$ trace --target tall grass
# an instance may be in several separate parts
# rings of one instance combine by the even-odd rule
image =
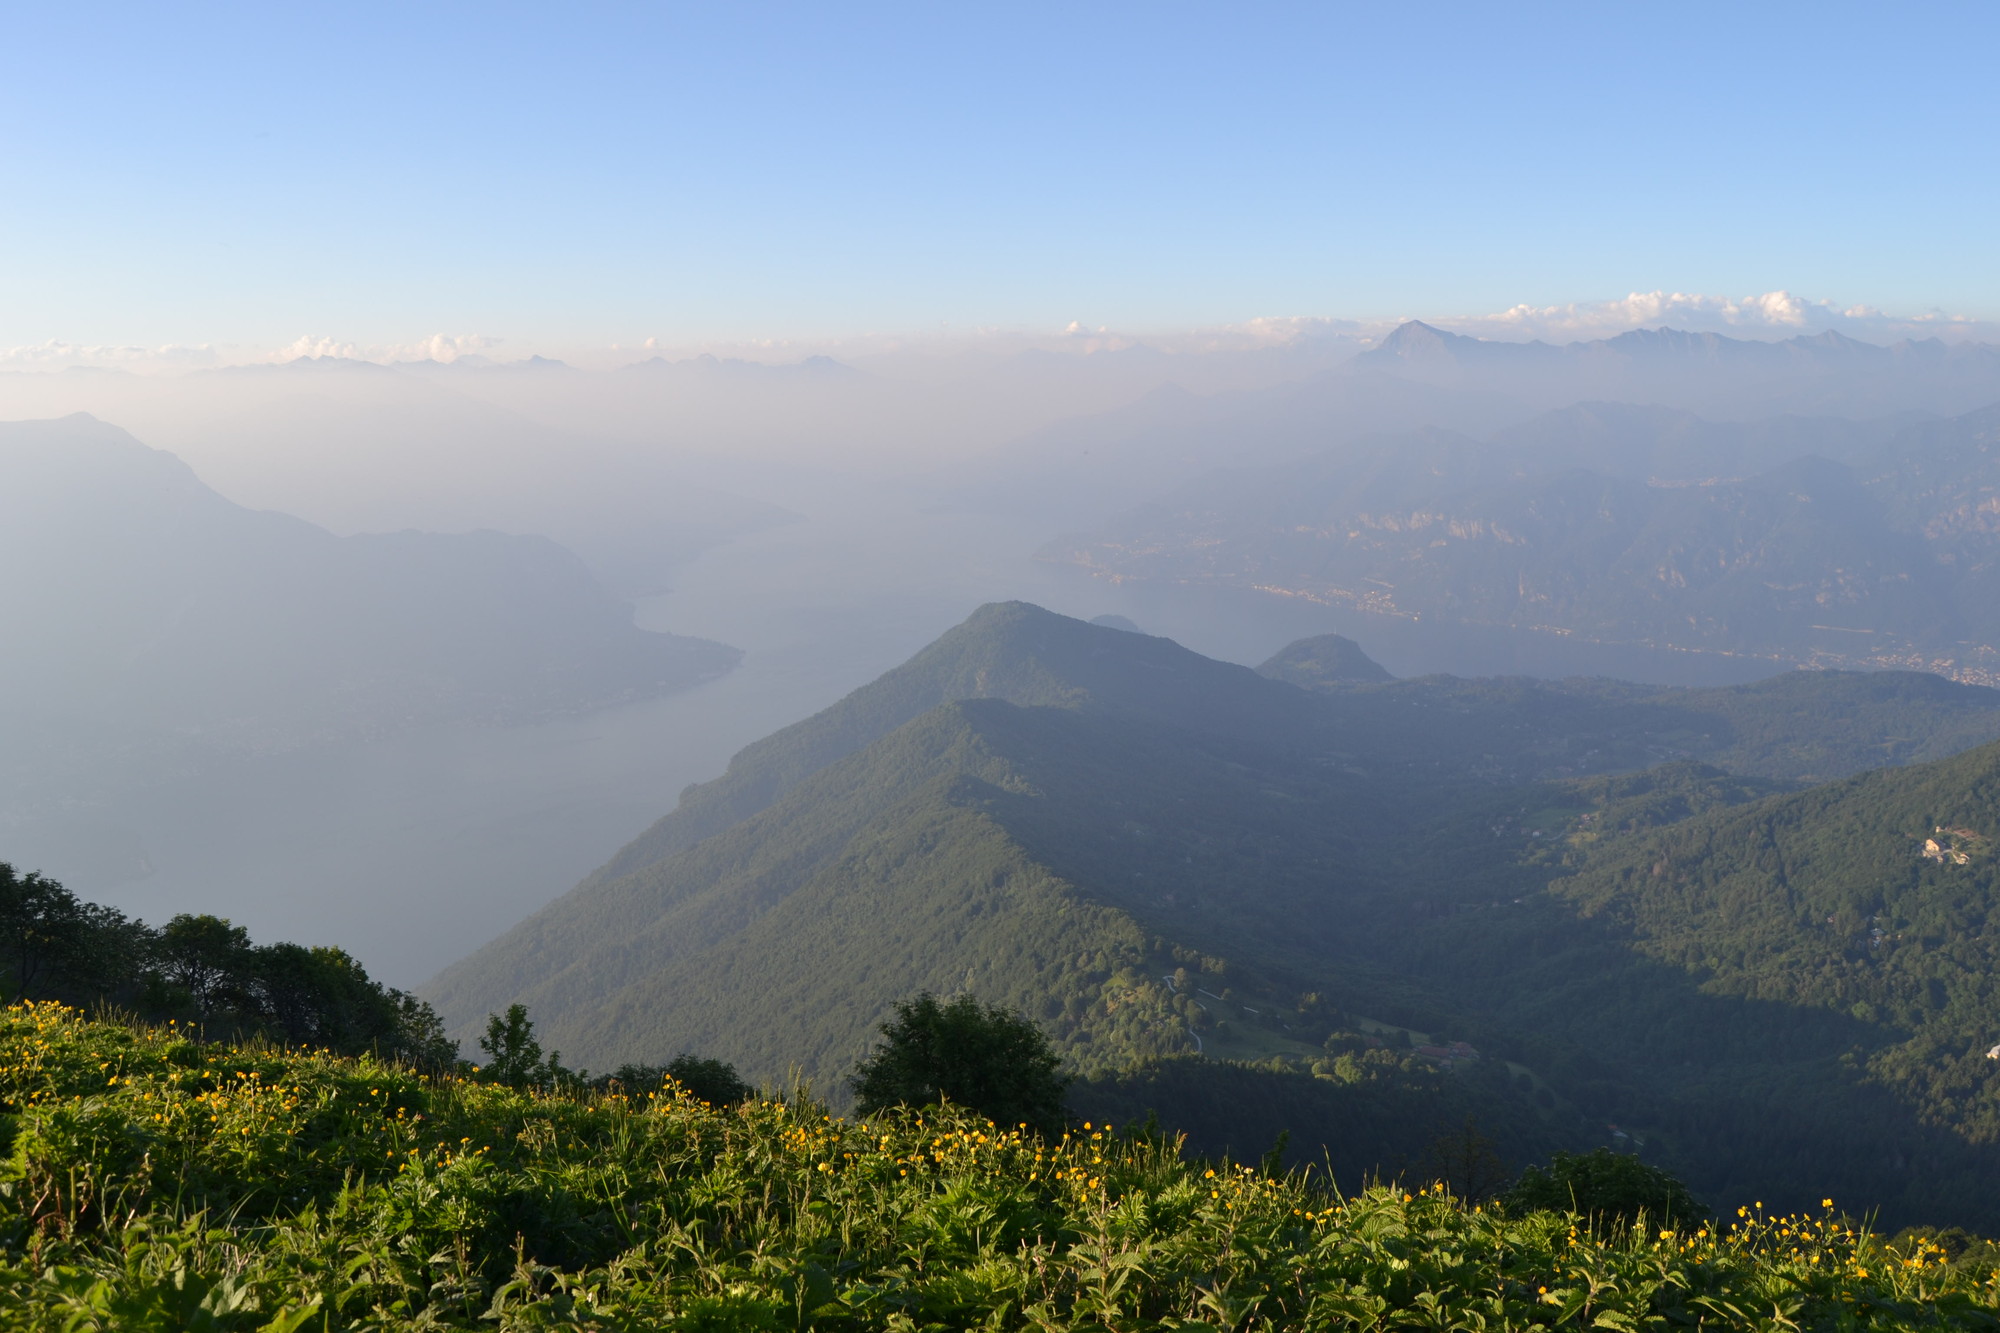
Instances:
[[[1275,1176],[1241,1165],[1184,1162],[1172,1144],[1091,1124],[1052,1143],[942,1107],[877,1123],[840,1120],[803,1096],[713,1109],[667,1086],[647,1095],[546,1097],[317,1053],[214,1045],[41,1004],[0,1012],[0,1099],[8,1156],[0,1186],[0,1327],[80,1329],[1228,1329],[1585,1327],[1875,1328],[2000,1326],[1995,1274],[1957,1269],[1933,1245],[1893,1248],[1837,1215],[1767,1218],[1753,1208],[1722,1226],[1596,1228],[1552,1212],[1517,1216],[1463,1205],[1438,1188],[1374,1188],[1343,1198],[1310,1172]]]

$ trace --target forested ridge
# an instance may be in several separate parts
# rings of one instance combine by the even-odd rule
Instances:
[[[1848,1149],[1842,1166],[1929,1203],[1977,1188],[1941,1170],[1946,1159],[1989,1151],[2000,1138],[2000,1062],[1987,1054],[2000,1040],[1994,985],[1994,913],[2000,899],[1988,838],[2000,824],[2000,746],[1986,746],[1935,764],[1879,772],[1696,816],[1575,858],[1575,874],[1556,879],[1518,922],[1495,917],[1441,945],[1423,968],[1438,977],[1471,977],[1516,1020],[1541,1032],[1583,1035],[1653,1071],[1647,1082],[1694,1082],[1712,1102],[1734,1075],[1743,1099],[1767,1095],[1773,1081],[1823,1089]],[[1728,1136],[1690,1126],[1718,1155]]]
[[[1638,1147],[1715,1200],[1747,1192],[1792,1201],[1835,1186],[1897,1217],[2000,1226],[1980,1190],[1952,1185],[1992,1169],[1980,1117],[1944,1108],[1944,1080],[1984,1080],[1990,1067],[1889,1037],[1890,993],[1819,1003],[1809,989],[1845,986],[1831,954],[1798,955],[1791,990],[1697,971],[1670,922],[1700,917],[1702,949],[1727,918],[1690,903],[1615,909],[1604,877],[1668,839],[1885,780],[1956,782],[1937,764],[1853,779],[1875,765],[1928,758],[1995,734],[2000,694],[1912,673],[1798,673],[1728,690],[1663,690],[1601,680],[1382,680],[1342,645],[1296,644],[1258,676],[1151,638],[1011,605],[987,608],[881,683],[741,754],[713,793],[692,788],[677,811],[584,886],[426,988],[461,1034],[509,1001],[523,1000],[562,1049],[595,1066],[700,1049],[767,1081],[802,1075],[833,1095],[892,1003],[920,991],[975,994],[1040,1022],[1076,1072],[1073,1103],[1111,1116],[1156,1111],[1207,1150],[1259,1153],[1285,1128],[1295,1161],[1328,1152],[1346,1179],[1413,1169],[1442,1133],[1473,1119],[1516,1166],[1564,1145]],[[726,805],[741,818],[704,836],[692,822]]]

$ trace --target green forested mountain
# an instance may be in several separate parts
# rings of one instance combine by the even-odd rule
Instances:
[[[1391,674],[1368,656],[1358,643],[1341,635],[1329,634],[1295,641],[1258,668],[1261,674],[1307,688],[1353,683],[1376,683],[1391,680]]]
[[[1965,1213],[1991,1207],[1988,1188],[2000,1132],[2000,1004],[1994,981],[2000,886],[1989,840],[2000,827],[2000,746],[1988,745],[1938,763],[1877,772],[1672,823],[1576,859],[1577,873],[1558,879],[1515,912],[1470,913],[1408,942],[1395,963],[1460,1001],[1488,1004],[1499,1019],[1548,1042],[1567,1040],[1592,1051],[1605,1081],[1588,1092],[1610,1113],[1676,1138],[1727,1184],[1752,1184],[1775,1173],[1839,1172],[1884,1207]]]
[[[1625,907],[1634,873],[1655,898],[1676,886],[1654,845],[1880,783],[1958,783],[1960,759],[1796,793],[1797,785],[2000,733],[1995,692],[1907,674],[1801,673],[1731,690],[1663,690],[1603,681],[1325,681],[1307,690],[1152,639],[1013,604],[986,608],[896,672],[818,716],[755,745],[592,880],[432,982],[425,992],[460,1031],[518,1000],[568,1061],[601,1067],[698,1049],[768,1081],[803,1075],[834,1092],[894,1003],[920,990],[967,991],[1035,1017],[1084,1076],[1074,1104],[1127,1119],[1148,1104],[1216,1146],[1261,1152],[1277,1125],[1313,1155],[1328,1143],[1347,1172],[1413,1167],[1438,1134],[1471,1117],[1518,1159],[1554,1146],[1641,1140],[1704,1191],[1802,1197],[1835,1189],[1893,1207],[1946,1172],[1986,1169],[1982,1121],[1940,1111],[1935,1052],[1893,1036],[1904,991],[1860,994],[1824,949],[1786,962],[1781,994],[1759,969],[1778,945],[1703,908]],[[1942,804],[1916,821],[1990,831],[1991,822]],[[1987,1204],[1939,1191],[1953,1220],[1983,1219]],[[1946,852],[1980,865],[1985,845],[1968,832]],[[1953,949],[1960,921],[1923,948]]]
[[[1758,775],[1808,780],[1944,753],[2000,735],[2000,694],[1911,673],[1803,673],[1727,690],[1670,691],[1609,681],[1471,681],[1442,677],[1354,686],[1329,680],[1319,699],[1238,666],[1212,661],[1165,639],[1105,629],[1014,602],[983,608],[912,660],[822,712],[744,749],[719,780],[688,788],[675,808],[567,896],[436,980],[433,991],[461,1024],[475,1022],[580,961],[594,941],[617,940],[636,919],[661,936],[666,913],[641,873],[756,815],[811,777],[945,702],[982,698],[1137,719],[1181,731],[1242,741],[1375,781],[1388,777],[1449,784],[1529,781],[1641,767],[1668,759],[1697,757]],[[1259,670],[1286,679],[1280,664],[1315,650],[1296,644]],[[851,793],[866,808],[881,795],[866,783]],[[710,895],[729,901],[731,892],[717,884]],[[822,808],[815,795],[798,808]]]
[[[755,814],[809,775],[879,739],[935,706],[963,698],[999,698],[1020,704],[1080,707],[1134,713],[1196,729],[1278,736],[1307,709],[1288,692],[1265,685],[1244,668],[1202,657],[1169,640],[1133,633],[1122,639],[1023,603],[989,604],[914,658],[814,716],[777,732],[736,755],[723,778],[685,790],[677,806],[585,882],[602,883],[642,868]]]

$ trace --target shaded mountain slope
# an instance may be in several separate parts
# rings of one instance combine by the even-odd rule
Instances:
[[[1309,687],[1320,701],[1320,730],[1310,734],[1322,758],[1362,772],[1395,773],[1434,785],[1516,783],[1632,770],[1671,760],[1694,759],[1747,775],[1797,782],[1823,781],[1876,767],[1942,757],[2000,737],[2000,691],[1917,672],[1792,671],[1736,687],[1666,688],[1600,678],[1567,679],[1425,677],[1377,682],[1320,679]],[[1322,651],[1322,640],[1305,640],[1282,651],[1261,671],[1282,671],[1285,660]]]
[[[1660,1137],[1700,1169],[1708,1189],[1769,1188],[1774,1180],[1803,1195],[1811,1178],[1904,1215],[1948,1213],[1989,1226],[1994,1213],[1979,1180],[2000,1164],[2000,1065],[1985,1054],[2000,1038],[1994,995],[2000,880],[1990,841],[2000,830],[2000,746],[1990,745],[1939,762],[1877,772],[1694,817],[1598,845],[1589,824],[1570,823],[1571,871],[1510,910],[1465,909],[1414,929],[1374,931],[1388,963],[1433,989],[1444,1003],[1473,1004],[1524,1037],[1524,1049],[1596,1114]]]

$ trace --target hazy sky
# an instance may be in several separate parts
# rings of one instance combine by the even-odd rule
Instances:
[[[1261,316],[1471,313],[1661,289],[1739,295],[1783,288],[1843,304],[2000,317],[2000,153],[1991,76],[2000,6],[1739,3],[1138,5],[8,5],[0,63],[0,347],[34,343],[284,343],[306,331],[383,344],[443,331],[503,339],[512,348],[1002,326],[1185,327]]]

